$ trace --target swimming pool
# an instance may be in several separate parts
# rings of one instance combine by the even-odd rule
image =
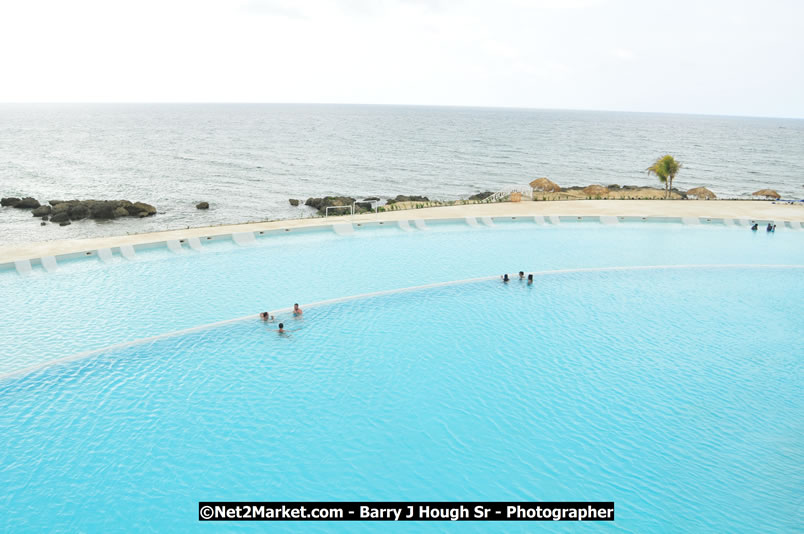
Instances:
[[[6,374],[0,387],[0,484],[6,491],[0,529],[196,530],[198,500],[614,500],[618,521],[600,528],[631,531],[690,531],[789,530],[800,522],[803,448],[800,433],[804,232],[754,233],[724,226],[563,224],[556,226],[497,221],[493,228],[475,228],[465,224],[430,224],[428,230],[408,232],[397,228],[364,228],[344,237],[330,231],[264,238],[241,248],[229,242],[207,243],[204,252],[143,251],[136,260],[62,262],[57,272],[0,273],[0,287],[7,296],[0,361]],[[475,278],[482,280],[358,298],[307,308],[303,322],[283,316],[294,331],[284,338],[252,319],[138,343],[139,339],[288,306],[339,297]],[[481,278],[522,269],[539,273],[533,286]],[[276,524],[289,530],[337,530],[337,524]],[[85,357],[24,372],[19,370],[93,349]],[[349,530],[377,530],[382,524],[349,524]],[[394,528],[440,530],[446,526],[414,524]],[[489,530],[489,524],[461,524],[461,530]],[[506,532],[534,526],[505,524]]]

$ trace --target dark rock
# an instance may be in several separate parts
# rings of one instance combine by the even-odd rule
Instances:
[[[5,197],[1,199],[0,200],[0,206],[4,206],[2,207],[8,206],[15,207],[21,200],[20,198],[14,197]]]
[[[295,207],[300,205],[300,200],[296,199],[289,199],[289,201],[290,205]]]
[[[40,226],[46,226],[47,224],[47,223],[43,221],[43,222],[40,223]]]
[[[54,213],[50,218],[51,222],[55,223],[59,223],[69,221],[69,213],[66,209],[62,211],[59,211]]]
[[[113,201],[87,201],[89,212],[89,217],[93,219],[103,220],[116,219],[115,211],[117,206],[117,203]],[[72,209],[71,212],[71,219],[72,215]]]
[[[72,223],[68,220],[69,221],[64,221],[59,223],[59,226],[66,226],[71,224]]]
[[[54,205],[52,208],[51,217],[52,220],[59,216],[60,220],[69,220],[69,216],[70,204],[65,202]],[[57,219],[53,222],[59,222]]]
[[[46,215],[42,217],[42,221],[48,221],[49,217]]]
[[[64,201],[58,200],[49,201],[50,206],[38,206],[34,212],[35,216],[46,216],[50,213],[50,221],[56,223],[61,223],[71,220],[79,220],[88,218],[102,220],[111,220],[123,217],[146,217],[156,214],[156,207],[140,202],[133,203],[127,200],[96,200],[92,199],[84,200],[73,199]]]
[[[494,192],[490,191],[487,191],[479,193],[470,196],[468,199],[469,200],[477,201],[481,201],[494,194]]]
[[[355,202],[355,213],[369,212],[373,209],[372,205],[373,201],[368,199],[363,200],[359,200]]]
[[[86,204],[79,203],[77,204],[70,205],[69,210],[69,218],[72,220],[80,220],[89,217],[90,211]]]
[[[381,199],[378,197],[367,197],[362,200],[369,201],[378,201]]]
[[[610,190],[619,190],[620,188],[621,187],[617,184],[611,184],[606,187]]]
[[[26,197],[17,202],[13,207],[20,209],[30,209],[39,208],[41,205],[38,200],[32,197]]]
[[[141,212],[145,212],[148,216],[155,215],[157,211],[155,207],[151,205],[145,203],[139,202],[135,202],[132,207]],[[131,210],[128,211],[132,212]]]
[[[50,214],[52,210],[51,206],[45,205],[44,205],[37,208],[32,211],[32,215],[35,217],[41,217],[46,216]]]
[[[322,215],[326,214],[326,207],[333,206],[350,206],[356,202],[354,198],[342,196],[328,196],[321,198],[308,198],[305,203],[305,205],[315,208]],[[337,210],[342,212],[346,210]]]
[[[197,209],[201,210],[205,210],[209,208],[209,203],[207,202],[199,202],[196,206]]]
[[[126,209],[129,214],[132,215],[139,211],[138,209],[134,207],[134,203],[131,202],[127,200],[119,200],[121,201],[117,201],[117,206]]]

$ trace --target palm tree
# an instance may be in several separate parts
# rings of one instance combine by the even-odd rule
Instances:
[[[666,155],[657,159],[647,170],[648,174],[654,174],[659,178],[660,182],[665,184],[666,196],[664,197],[669,198],[673,180],[680,169],[683,166],[670,155]]]

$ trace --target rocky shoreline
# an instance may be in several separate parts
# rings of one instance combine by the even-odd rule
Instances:
[[[325,197],[312,197],[305,200],[304,205],[315,209],[319,215],[326,215],[326,207],[342,207],[355,206],[355,213],[364,213],[372,210],[372,206],[381,201],[380,197],[367,197],[359,200],[348,196],[327,196]],[[421,206],[440,202],[423,195],[398,195],[394,197],[385,199],[385,204],[377,206],[378,212],[399,207],[404,210],[409,204],[416,203]],[[489,191],[472,195],[465,200],[471,202],[479,202],[495,193]],[[288,199],[291,206],[299,206],[301,200],[295,199]]]
[[[155,207],[143,202],[133,202],[126,200],[49,200],[46,205],[41,203],[33,197],[5,197],[0,200],[0,206],[31,210],[32,216],[41,218],[44,226],[48,221],[63,226],[69,225],[73,221],[85,219],[110,220],[126,217],[144,218],[155,215],[157,211]]]
[[[665,190],[651,187],[612,184],[608,186],[584,186],[559,187],[549,192],[542,192],[534,189],[532,201],[543,200],[621,199],[638,200],[659,199],[665,197]],[[400,195],[385,199],[385,203],[373,204],[379,212],[393,210],[482,202],[495,193],[489,190],[462,199],[447,201],[437,201],[423,195]],[[324,197],[310,197],[303,204],[314,209],[322,216],[327,214],[326,207],[344,207],[355,206],[355,213],[364,213],[372,210],[372,204],[381,200],[378,196],[358,199],[348,196],[328,196]],[[688,198],[686,192],[673,187],[668,198],[676,200]],[[302,201],[290,198],[289,203],[293,206],[299,206]],[[331,212],[330,215],[342,215],[344,212]],[[590,187],[596,188],[593,192]]]
[[[5,197],[0,199],[0,206],[30,210],[33,217],[41,217],[41,224],[53,223],[65,226],[82,219],[111,220],[122,218],[141,218],[153,216],[158,210],[150,204],[125,200],[50,200],[45,204],[32,197]],[[424,195],[401,195],[383,200],[377,196],[358,199],[350,196],[309,197],[304,201],[292,198],[288,199],[291,206],[297,207],[303,205],[315,210],[318,216],[327,215],[327,207],[354,207],[354,213],[364,213],[374,210],[378,212],[457,204],[467,204],[483,202],[495,192],[484,191],[462,199],[447,201],[433,200]],[[541,191],[534,189],[533,200],[623,199],[633,200],[662,198],[666,195],[663,189],[640,186],[621,186],[613,184],[606,186],[573,186],[564,188],[556,186],[552,191]],[[670,192],[670,199],[688,199],[686,192],[673,188]],[[199,202],[194,206],[199,210],[207,210],[211,205],[207,202]],[[329,215],[343,215],[343,211],[335,211]]]

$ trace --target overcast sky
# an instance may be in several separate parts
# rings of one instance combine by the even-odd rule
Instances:
[[[493,1],[423,0],[0,0],[0,102],[306,102],[486,106],[623,110],[795,117],[804,118],[804,0],[499,0]]]

